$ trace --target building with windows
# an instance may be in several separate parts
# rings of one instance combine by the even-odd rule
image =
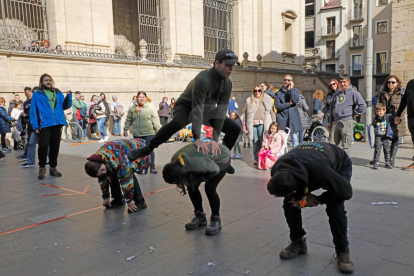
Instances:
[[[315,28],[317,31],[315,34],[315,46],[318,51],[320,62],[318,67],[321,71],[338,73],[343,72],[350,74],[353,85],[363,92],[365,87],[365,66],[367,31],[367,0],[315,0]],[[379,91],[386,77],[390,74],[391,32],[391,0],[373,0],[373,29],[374,55],[373,86],[374,92]]]
[[[414,38],[413,30],[414,24],[414,1],[408,0],[394,0],[392,4],[392,15],[391,26],[387,27],[391,30],[391,40],[392,42],[390,56],[391,54],[391,73],[399,76],[404,87],[411,79],[414,79],[414,46],[413,48]]]

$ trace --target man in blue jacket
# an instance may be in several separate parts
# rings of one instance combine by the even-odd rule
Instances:
[[[286,127],[290,128],[291,133],[292,147],[296,147],[298,144],[298,137],[297,133],[303,130],[302,124],[300,116],[299,111],[296,105],[299,101],[300,97],[300,91],[296,88],[294,88],[293,78],[290,74],[286,74],[284,78],[284,86],[280,90],[276,92],[275,97],[274,105],[277,110],[276,119],[279,124],[280,130],[286,131]]]
[[[30,112],[30,122],[33,128],[39,136],[39,147],[38,151],[39,165],[39,172],[38,179],[44,179],[46,172],[47,153],[49,147],[49,151],[50,176],[61,177],[61,173],[57,171],[57,159],[59,154],[62,126],[66,125],[66,120],[64,110],[70,108],[72,105],[72,96],[71,91],[67,91],[66,97],[64,97],[62,92],[58,89],[54,87],[54,82],[51,76],[47,74],[43,74],[40,79],[39,83],[40,89],[35,92],[32,97]]]

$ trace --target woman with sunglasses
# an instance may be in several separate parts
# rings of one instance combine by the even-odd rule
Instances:
[[[263,92],[260,86],[256,85],[253,89],[250,97],[246,101],[245,112],[244,117],[243,132],[248,136],[250,140],[253,140],[253,144],[254,164],[258,164],[258,153],[262,146],[263,136],[264,130],[267,130],[272,122],[271,114],[273,106],[271,97]]]
[[[325,105],[322,110],[322,111],[325,115],[324,122],[325,127],[328,124],[330,111],[331,103],[334,95],[339,88],[339,82],[335,79],[331,79],[329,82],[329,84],[328,93],[326,97],[326,101]]]
[[[381,89],[380,94],[378,98],[378,103],[381,103],[385,105],[387,114],[392,114],[390,115],[395,116],[397,111],[400,106],[403,95],[400,79],[395,75],[390,75],[385,81]],[[390,153],[391,158],[390,161],[391,165],[394,166],[395,157],[398,149],[399,142],[398,137],[402,137],[405,135],[405,131],[407,127],[405,117],[406,117],[404,112],[401,116],[401,123],[397,127],[397,133],[394,133],[394,137],[392,141]]]

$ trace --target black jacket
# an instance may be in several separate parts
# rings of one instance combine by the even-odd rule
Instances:
[[[345,200],[349,200],[352,196],[352,188],[351,183],[344,179],[338,172],[347,164],[348,160],[347,155],[344,150],[332,144],[324,142],[315,143],[315,142],[305,143],[296,147],[283,156],[276,162],[271,171],[271,176],[275,175],[278,171],[287,170],[294,176],[303,181],[298,190],[292,197],[299,200],[304,196],[305,189],[308,188],[309,193],[319,189],[327,190],[319,196],[314,196],[323,203],[328,203]]]
[[[414,79],[409,81],[407,85],[406,90],[402,98],[398,111],[396,112],[396,116],[401,116],[405,108],[407,108],[407,115],[409,119],[414,118]]]

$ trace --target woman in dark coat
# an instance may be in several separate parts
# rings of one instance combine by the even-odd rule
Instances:
[[[169,116],[170,108],[168,104],[168,98],[166,97],[164,97],[162,101],[161,103],[160,101],[158,113],[161,126],[167,125]]]
[[[387,108],[386,113],[395,116],[395,115],[400,105],[403,95],[400,79],[395,75],[390,75],[385,81],[383,85],[380,93],[378,99],[378,103],[384,104]],[[397,135],[394,135],[391,146],[390,155],[391,157],[390,162],[394,167],[395,158],[398,148],[399,142],[398,137],[402,137],[405,136],[405,131],[407,127],[407,123],[405,119],[405,112],[403,112],[401,116],[401,123],[397,127]]]
[[[325,105],[322,110],[322,111],[325,115],[324,120],[324,125],[326,126],[328,124],[330,111],[331,104],[333,97],[333,96],[339,88],[339,82],[335,79],[331,79],[329,82],[329,86],[328,93],[326,97],[326,101]]]
[[[6,102],[4,98],[0,97],[0,125],[1,145],[2,149],[1,150],[5,152],[10,152],[11,150],[7,148],[5,138],[7,133],[11,133],[10,123],[15,121],[16,120],[12,117],[8,116],[8,114],[7,110],[5,106],[5,102]],[[2,155],[1,152],[0,155]]]

